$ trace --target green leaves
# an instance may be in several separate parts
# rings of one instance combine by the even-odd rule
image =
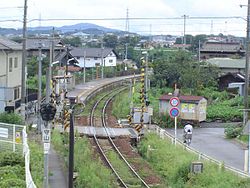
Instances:
[[[13,113],[1,113],[0,116],[0,122],[12,124],[24,124],[24,123],[21,116],[19,114]]]
[[[25,172],[24,159],[21,154],[10,152],[4,152],[0,153],[0,187],[2,188],[6,188],[13,187],[15,188],[24,187],[26,186],[25,179]]]

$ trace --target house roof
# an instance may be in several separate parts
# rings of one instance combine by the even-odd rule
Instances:
[[[243,50],[242,49],[242,45],[238,42],[211,42],[207,41],[209,42],[205,42],[202,47],[200,51],[202,52],[203,51],[223,51],[230,52],[241,51],[245,51]]]
[[[105,57],[110,54],[113,50],[114,49],[108,48],[103,48],[105,49],[99,48],[73,48],[70,53],[75,57],[84,57],[85,52],[86,53],[86,57],[97,57],[101,58],[101,56]]]
[[[0,49],[3,50],[22,50],[22,45],[19,43],[17,43],[11,40],[5,38],[1,38],[0,36]]]
[[[181,95],[180,97],[179,95],[179,100],[182,102],[186,102],[190,101],[189,102],[193,101],[197,102],[204,98],[205,97],[199,96],[193,96],[189,95],[191,96],[185,95]],[[175,96],[171,95],[163,95],[158,99],[161,100],[166,100],[168,101],[173,97]]]
[[[29,49],[38,49],[40,45],[41,42],[42,48],[43,49],[50,49],[51,43],[51,39],[47,38],[27,38],[26,41],[26,48]],[[55,48],[60,47],[62,47],[63,46],[60,39],[54,39],[54,42]]]
[[[229,73],[223,75],[219,77],[219,79],[229,76],[231,76],[235,78],[237,78],[243,81],[245,81],[245,75],[244,75],[240,73],[233,73],[229,72]]]
[[[223,58],[210,58],[212,59],[208,59],[207,62],[208,62],[219,67],[220,68],[232,68],[243,69],[245,68],[245,64],[246,62],[245,58],[239,59]]]
[[[61,52],[60,53],[56,55],[55,60],[56,61],[62,61],[60,62],[65,61],[67,61],[67,52],[65,51]],[[76,58],[75,59],[70,53],[68,55],[68,59],[74,58],[74,62],[73,64],[78,64],[79,64],[79,63]],[[72,64],[72,63],[70,60],[69,64]]]

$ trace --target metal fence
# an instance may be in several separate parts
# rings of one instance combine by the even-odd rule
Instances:
[[[200,160],[207,160],[211,162],[216,164],[221,167],[224,166],[225,168],[226,169],[233,172],[234,173],[242,177],[245,177],[250,178],[250,175],[247,173],[243,171],[230,166],[229,165],[225,165],[223,161],[219,161],[207,155],[202,153],[195,149],[189,146],[188,146],[181,141],[182,140],[176,139],[176,144],[180,145],[181,146],[186,150],[197,155],[199,161]],[[155,125],[155,129],[152,130],[156,133],[156,134],[160,136],[161,139],[169,139],[174,145],[175,140],[174,136],[173,136],[165,130]]]
[[[32,179],[31,173],[30,170],[30,152],[29,147],[27,141],[27,137],[26,128],[25,126],[12,124],[0,123],[0,152],[4,151],[8,151],[17,152],[23,154],[25,159],[25,174],[26,184],[26,188],[36,188],[36,187]]]

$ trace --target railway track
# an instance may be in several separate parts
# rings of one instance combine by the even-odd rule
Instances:
[[[119,184],[119,186],[128,188],[131,187],[145,187],[149,188],[150,187],[140,176],[136,171],[128,162],[119,150],[117,146],[114,143],[111,137],[109,135],[107,139],[103,139],[99,138],[94,134],[94,141],[102,158],[112,171],[116,177]],[[105,130],[108,136],[106,120],[105,119],[106,109],[113,97],[126,88],[123,88],[118,90],[108,93],[100,98],[93,106],[90,116],[90,123],[92,127],[100,126],[104,127]],[[101,117],[97,117],[95,114],[96,114],[100,115],[100,112],[96,112],[99,110],[97,109],[101,110]],[[97,108],[103,103],[103,107],[101,109]]]

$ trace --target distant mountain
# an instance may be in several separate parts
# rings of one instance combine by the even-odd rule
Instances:
[[[101,26],[95,24],[87,23],[81,23],[72,25],[67,25],[60,27],[54,27],[56,31],[58,31],[61,33],[66,34],[70,34],[81,31],[88,34],[93,34],[98,35],[108,33],[125,34],[126,32],[121,30],[113,29]],[[40,27],[28,27],[27,29],[28,34],[32,34],[32,35],[40,33],[41,34],[51,34],[51,32],[53,28],[53,26],[44,26]],[[22,29],[2,28],[0,28],[0,35],[18,35],[22,34]]]
[[[101,34],[110,32],[115,33],[119,33],[124,31],[113,29],[112,29],[100,26],[95,24],[87,23],[80,23],[78,24],[71,25],[67,25],[60,27],[55,27],[55,30],[59,31],[62,33],[70,33],[74,32],[81,31],[85,32],[89,34]],[[34,32],[35,31],[40,32],[51,31],[53,28],[53,26],[47,26],[43,27],[36,27],[28,28],[28,31]],[[91,33],[92,32],[94,33]]]

